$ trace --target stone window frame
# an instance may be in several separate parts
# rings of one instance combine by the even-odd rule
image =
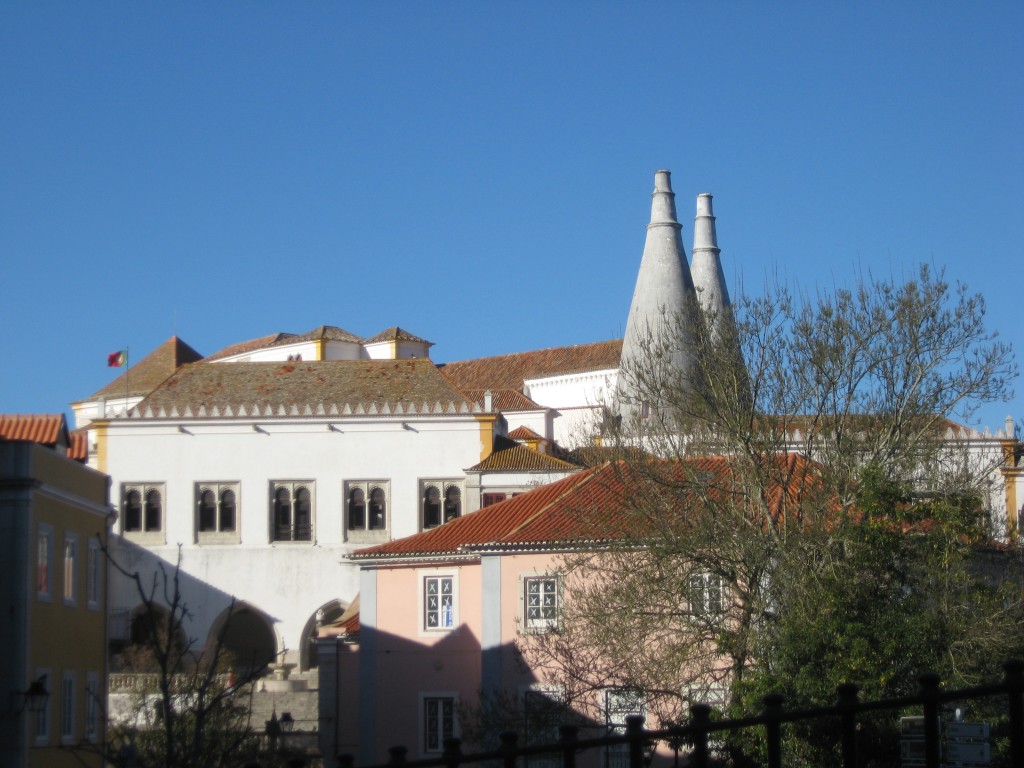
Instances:
[[[195,510],[194,525],[196,542],[200,544],[236,544],[241,542],[241,483],[237,481],[207,481],[194,483]],[[212,493],[214,498],[214,530],[202,530],[203,504],[203,497],[206,492]],[[233,529],[225,530],[223,526],[223,518],[225,510],[223,495],[229,491],[234,497],[234,520]]]
[[[122,483],[120,493],[120,507],[121,513],[119,523],[120,533],[125,539],[145,545],[162,544],[166,542],[166,533],[168,501],[165,482],[144,482],[135,481]],[[137,513],[139,517],[137,528],[134,520],[130,519],[129,498],[133,492],[139,494]],[[159,517],[159,524],[154,526],[150,518],[152,510],[151,503],[154,493],[158,494],[159,506],[157,510]]]

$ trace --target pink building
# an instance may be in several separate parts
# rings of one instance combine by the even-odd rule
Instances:
[[[557,724],[551,719],[551,705],[559,692],[537,672],[527,669],[515,647],[522,634],[541,633],[558,624],[563,590],[557,569],[560,556],[581,543],[607,539],[610,527],[608,513],[621,498],[622,484],[613,464],[603,464],[514,497],[432,530],[355,552],[350,558],[362,565],[359,617],[343,616],[330,637],[325,629],[320,642],[321,748],[325,756],[352,752],[360,766],[387,761],[389,747],[405,745],[410,760],[441,753],[444,738],[463,735],[459,715],[480,705],[482,693],[488,702],[522,702],[526,738],[547,741],[557,738]],[[607,512],[599,516],[580,512],[599,509]]]

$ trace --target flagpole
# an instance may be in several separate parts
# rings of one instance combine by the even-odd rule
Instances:
[[[125,407],[124,411],[126,416],[128,411],[128,401],[130,389],[130,370],[129,351],[129,347],[125,346],[125,364],[126,370],[125,374],[126,382],[126,392]]]

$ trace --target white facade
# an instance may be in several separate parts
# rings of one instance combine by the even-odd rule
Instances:
[[[106,429],[105,462],[122,515],[115,529],[130,544],[137,544],[173,564],[181,545],[183,570],[191,577],[186,584],[186,600],[194,615],[191,635],[202,645],[233,596],[271,620],[280,651],[303,649],[303,632],[318,609],[334,601],[347,606],[358,592],[356,570],[340,562],[351,549],[422,531],[422,498],[427,482],[440,481],[456,485],[465,499],[465,467],[482,459],[481,421],[473,414],[448,414],[442,416],[198,419],[129,419],[113,421]],[[311,491],[312,530],[309,541],[274,541],[273,496],[276,486],[302,484]],[[346,514],[347,488],[360,481],[373,481],[386,491],[386,526],[381,530],[349,530]],[[203,485],[230,486],[236,495],[236,536],[200,532],[199,494]],[[125,491],[136,487],[155,488],[161,493],[162,520],[158,531],[125,531]],[[139,601],[132,585],[123,582],[110,600],[114,610],[132,610]]]

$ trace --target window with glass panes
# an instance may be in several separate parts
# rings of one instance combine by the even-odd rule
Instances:
[[[428,630],[449,629],[455,627],[454,580],[454,576],[426,576],[424,580],[424,628]]]

